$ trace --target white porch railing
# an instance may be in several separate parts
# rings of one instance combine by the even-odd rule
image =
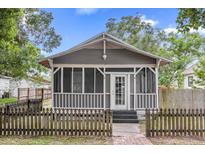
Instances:
[[[135,97],[134,101],[135,99],[134,106],[135,110],[138,109],[154,108],[157,108],[158,107],[157,98],[157,94],[155,93],[137,93],[136,92]]]
[[[54,93],[54,106],[57,107],[74,108],[95,108],[97,109],[104,108],[103,93],[83,93]]]

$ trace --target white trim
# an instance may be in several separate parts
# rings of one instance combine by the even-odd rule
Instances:
[[[82,69],[82,92],[84,95],[84,91],[86,90],[84,90],[85,80],[84,81],[85,77],[85,75],[84,66]]]
[[[62,66],[61,71],[61,92],[63,92],[63,70],[64,70]]]
[[[96,67],[99,72],[103,75],[105,75],[105,72],[101,71],[98,67]]]
[[[125,75],[129,74],[130,75],[135,73],[132,72],[105,72],[105,74],[117,74],[115,75],[122,74],[127,74]]]
[[[73,67],[70,69],[72,69],[71,72],[71,91],[73,94]]]
[[[156,67],[156,64],[55,64],[52,66],[57,67],[70,67],[83,68],[81,67],[90,68],[104,68],[102,67],[109,68],[131,68],[135,67],[139,68],[144,67],[142,68],[147,67]]]
[[[147,67],[155,74],[156,73],[151,67]]]
[[[94,93],[96,93],[96,68],[94,68]]]
[[[54,107],[54,72],[53,61],[54,60],[50,59],[48,60],[51,67],[51,97],[52,107]]]
[[[134,110],[136,107],[136,94],[135,96],[136,92],[136,68],[134,68]],[[130,95],[131,95],[131,94],[130,93]]]
[[[158,70],[160,65],[161,59],[158,59],[156,65],[156,69],[155,67],[156,71],[154,72],[156,72],[155,76],[156,84],[156,94],[157,94],[156,98],[157,104],[157,108],[159,108],[159,98],[158,94],[159,96],[158,87]]]
[[[61,67],[60,66],[52,73],[55,74]],[[55,67],[54,64],[53,67]]]
[[[156,91],[156,96],[157,108],[159,108],[159,100],[158,96],[159,98],[158,94],[159,96],[158,91],[158,68],[154,68],[156,69],[155,78],[156,89],[155,93]]]
[[[144,81],[145,90],[144,88],[146,94],[147,92],[147,68],[145,66],[145,77],[144,79],[145,83]]]
[[[106,55],[106,42],[107,41],[103,40],[103,54]]]
[[[103,97],[104,109],[106,108],[106,103],[105,105],[106,101],[106,77],[105,73],[103,75]],[[103,73],[104,71],[105,72],[105,68],[103,68]]]
[[[134,74],[136,76],[144,67],[142,67],[139,70],[137,70],[137,72],[135,72],[135,74]],[[136,71],[136,70],[135,71]]]
[[[126,80],[127,84],[127,99],[128,103],[127,101],[128,109],[129,111],[130,109],[130,74],[127,74],[127,82]]]

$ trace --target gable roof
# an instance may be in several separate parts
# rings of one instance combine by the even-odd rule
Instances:
[[[43,58],[38,62],[41,64],[47,67],[50,67],[49,64],[48,60],[51,59],[52,59],[68,54],[79,50],[84,48],[89,45],[91,45],[98,42],[105,40],[108,42],[110,42],[118,45],[123,47],[124,48],[137,53],[140,54],[150,57],[150,58],[159,59],[161,60],[161,64],[166,64],[172,62],[171,60],[161,57],[145,51],[139,49],[117,38],[107,33],[103,32],[104,33],[100,33],[81,43],[65,51],[49,56],[45,58]]]
[[[195,62],[194,62],[187,67],[184,71],[183,74],[186,75],[190,75],[195,73],[194,70],[197,66],[198,62],[199,61]]]

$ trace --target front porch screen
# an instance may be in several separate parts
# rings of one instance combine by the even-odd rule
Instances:
[[[73,73],[73,92],[76,93],[82,93],[82,68],[74,68]]]
[[[103,76],[99,70],[95,68],[69,68],[65,67],[63,68],[54,68],[54,92],[61,92],[62,89],[64,93],[103,93]],[[84,80],[83,78],[84,76]]]
[[[57,71],[54,75],[54,92],[61,92],[61,69],[56,70],[58,69],[56,68],[54,68],[54,71],[58,70]]]
[[[156,91],[155,75],[151,70],[147,68],[143,68],[136,76],[136,92],[139,93],[155,93]]]

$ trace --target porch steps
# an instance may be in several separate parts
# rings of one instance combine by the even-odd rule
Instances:
[[[114,110],[113,113],[113,123],[138,123],[138,118],[137,113],[136,111],[118,110]]]

